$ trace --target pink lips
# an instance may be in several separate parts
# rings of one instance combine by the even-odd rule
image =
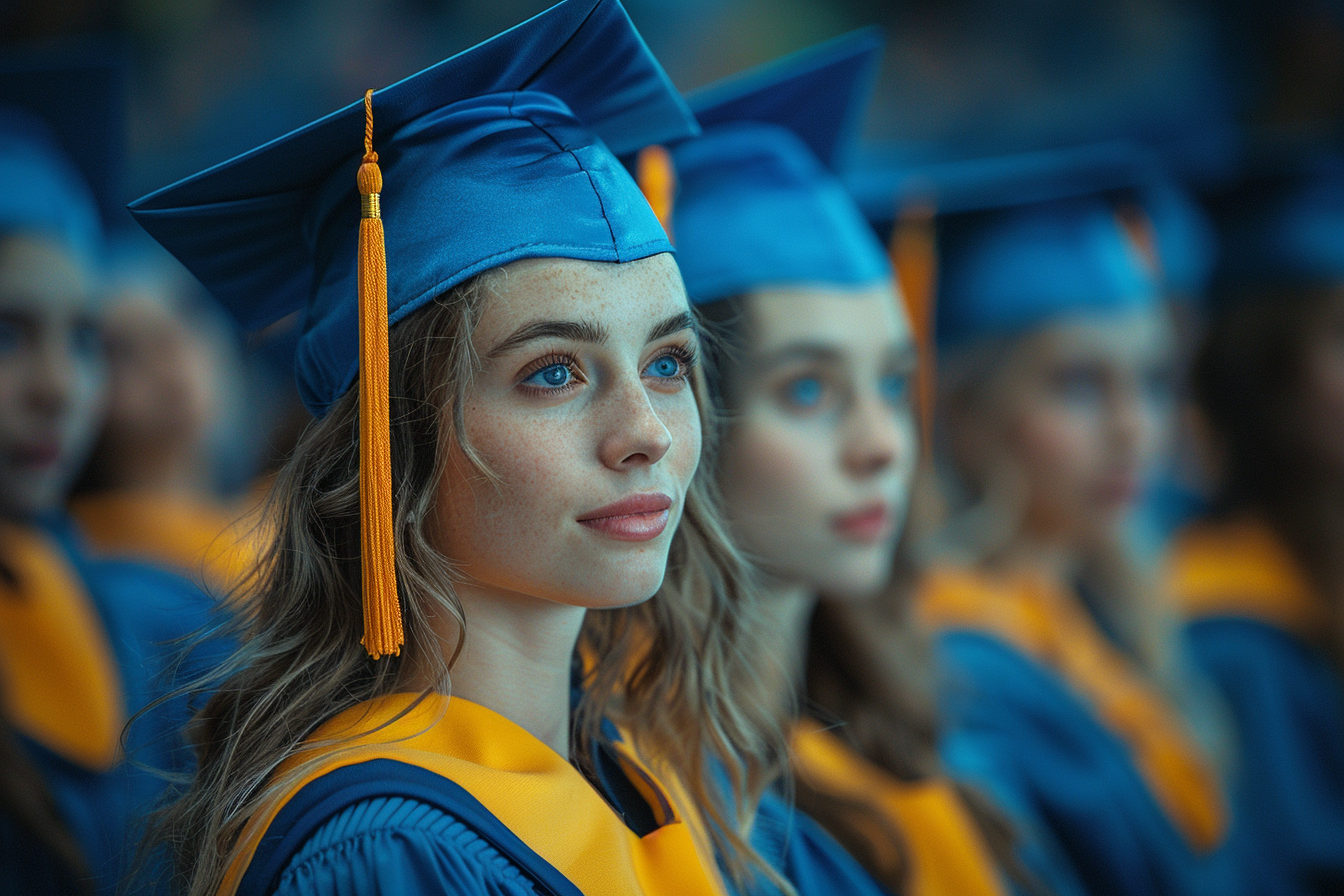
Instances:
[[[640,493],[590,512],[577,519],[580,524],[617,540],[637,542],[648,541],[662,534],[669,520],[669,511],[673,504],[672,498],[662,493]]]
[[[894,525],[892,512],[884,502],[872,502],[852,512],[833,517],[833,526],[836,532],[845,539],[863,544],[871,544],[879,542],[889,535]]]

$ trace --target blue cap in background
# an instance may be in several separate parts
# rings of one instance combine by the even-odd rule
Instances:
[[[471,49],[373,94],[374,143],[383,177],[381,204],[385,231],[389,316],[393,324],[452,287],[480,273],[520,259],[546,256],[621,263],[672,250],[662,228],[631,178],[612,154],[697,133],[692,115],[616,0],[568,0]],[[131,203],[136,220],[185,264],[246,327],[259,328],[306,307],[306,320],[296,354],[296,378],[305,404],[319,416],[353,383],[358,365],[356,252],[360,207],[355,178],[363,152],[365,110],[361,100],[278,139]]]
[[[672,154],[680,189],[672,214],[679,264],[692,302],[706,304],[766,287],[810,285],[860,287],[891,278],[885,253],[830,166],[839,164],[853,144],[872,83],[882,42],[871,28],[822,44],[696,92],[688,97],[705,134],[674,146]]]
[[[903,210],[922,205],[936,214],[937,250],[936,340],[942,347],[955,346],[981,337],[1013,335],[1067,315],[1114,313],[1153,306],[1161,299],[1158,260],[1148,256],[1120,217],[1119,195],[1141,196],[1142,166],[1133,148],[1116,143],[1061,150],[1050,150],[937,164],[883,166],[872,158],[847,174],[847,183],[880,233],[888,231]]]

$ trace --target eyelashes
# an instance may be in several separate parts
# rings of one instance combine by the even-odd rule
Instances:
[[[518,375],[517,386],[534,395],[552,397],[566,394],[587,381],[575,354],[566,352],[551,352],[529,363]],[[699,363],[699,352],[691,345],[680,344],[664,347],[641,369],[641,376],[657,381],[681,383],[689,378],[691,372]],[[668,369],[668,361],[674,362],[676,367]]]

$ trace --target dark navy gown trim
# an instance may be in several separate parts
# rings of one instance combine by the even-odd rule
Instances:
[[[392,759],[375,759],[334,770],[305,785],[285,805],[268,827],[240,883],[237,896],[267,896],[277,888],[282,872],[305,843],[328,821],[341,811],[363,801],[383,797],[399,797],[427,804],[455,818],[510,860],[534,886],[538,894],[546,896],[582,896],[581,891],[552,865],[546,862],[460,785],[432,771]]]

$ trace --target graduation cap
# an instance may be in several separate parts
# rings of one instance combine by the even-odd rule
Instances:
[[[834,172],[854,142],[882,44],[874,29],[866,29],[789,56],[690,94],[688,98],[705,134],[672,147],[672,155],[680,188],[673,215],[679,263],[692,302],[703,305],[767,286],[810,284],[862,286],[891,277],[884,254]]]
[[[117,192],[125,145],[124,56],[106,44],[83,44],[10,52],[0,63],[0,180],[13,187],[0,195],[0,229],[44,233],[61,241],[86,263],[95,267],[104,260],[104,226],[127,217]]]
[[[937,281],[936,340],[944,347],[982,336],[1013,334],[1065,314],[1118,312],[1152,305],[1160,300],[1159,261],[1119,213],[1117,192],[1137,194],[1140,167],[1131,148],[1109,144],[884,170],[879,166],[851,173],[847,182],[877,227],[888,229],[904,208],[922,204],[937,214]]]
[[[1266,286],[1344,282],[1344,156],[1324,147],[1278,147],[1255,160],[1239,181],[1213,201],[1214,218],[1222,244],[1215,275],[1216,292],[1229,295],[1256,291]]]
[[[359,378],[361,407],[361,503],[366,647],[372,656],[397,652],[403,637],[392,569],[391,472],[387,414],[387,327],[477,274],[516,260],[546,256],[621,263],[672,250],[661,225],[615,154],[694,134],[698,130],[688,109],[616,0],[566,0],[518,26],[293,132],[132,203],[131,212],[146,230],[177,256],[246,327],[259,328],[306,308],[295,364],[300,394],[319,417]]]

